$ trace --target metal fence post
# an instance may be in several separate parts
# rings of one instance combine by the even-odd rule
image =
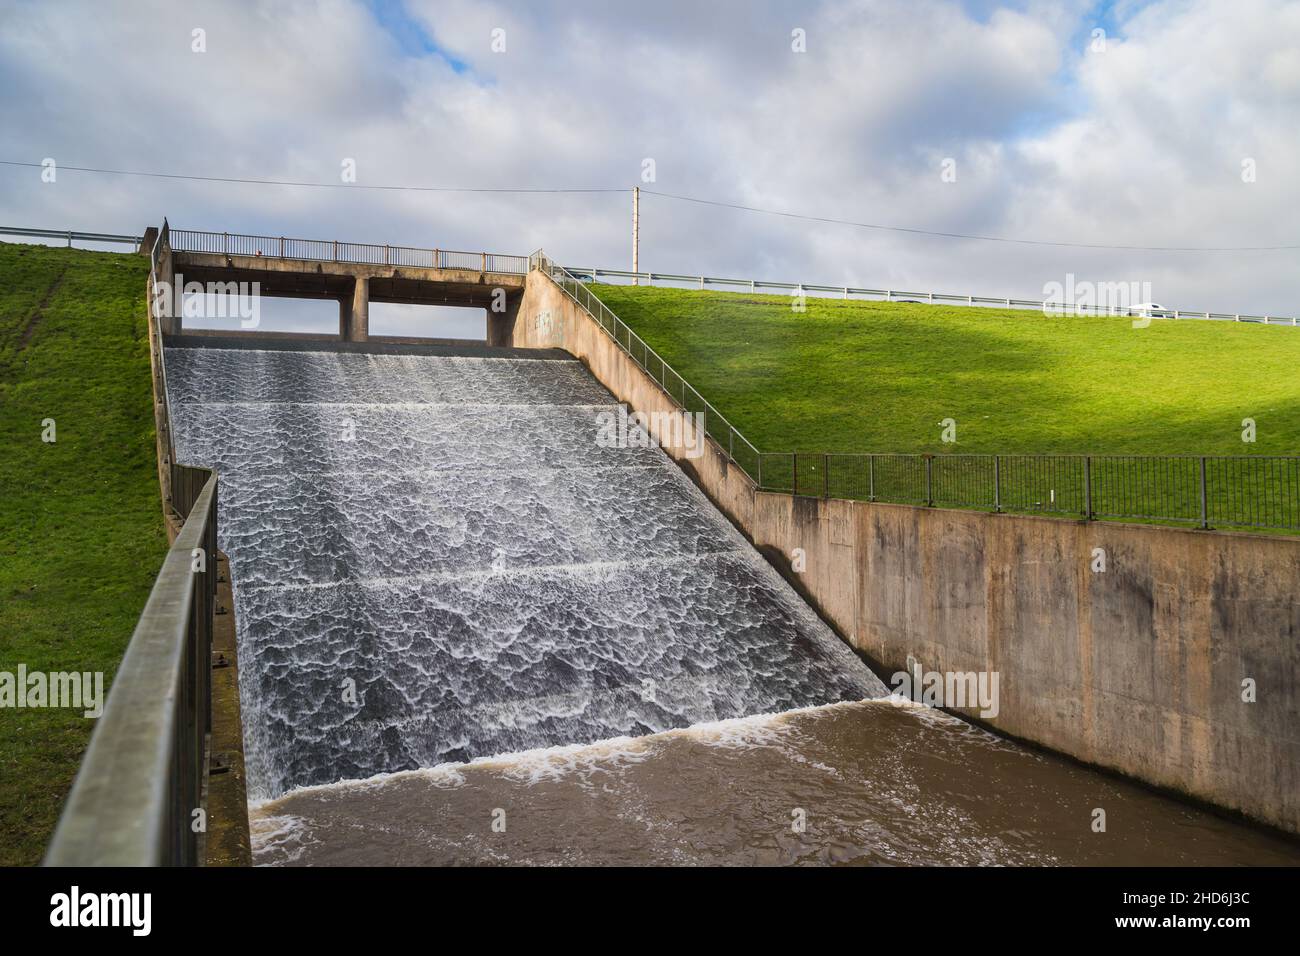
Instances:
[[[1208,518],[1208,502],[1206,472],[1207,474],[1206,456],[1201,456],[1199,462],[1200,508],[1200,527],[1203,529],[1209,529]]]
[[[792,454],[792,494],[798,496],[798,461],[797,452]]]
[[[229,254],[228,245],[228,241],[229,235],[227,232],[223,232],[223,254],[227,255]]]
[[[1000,488],[1000,459],[998,455],[993,455],[994,477],[994,509],[995,513],[1001,513]]]
[[[933,507],[932,478],[932,469],[933,455],[926,455],[924,459],[925,463],[925,503],[927,507]]]
[[[729,427],[728,456],[729,461],[734,462],[734,428]]]
[[[333,261],[338,262],[338,240],[333,240]]]
[[[758,453],[757,456],[756,479],[757,483],[757,487],[760,491],[763,487],[762,468],[763,457],[762,453]]]
[[[869,500],[875,502],[874,481],[874,454],[868,454],[869,486]]]
[[[829,453],[823,453],[823,498],[829,498]]]
[[[1090,456],[1084,456],[1084,466],[1083,470],[1084,482],[1084,514],[1086,520],[1093,520],[1092,494],[1091,487],[1091,475]]]

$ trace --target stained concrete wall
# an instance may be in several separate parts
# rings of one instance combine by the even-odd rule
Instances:
[[[1300,834],[1300,539],[810,498],[763,492],[710,440],[702,457],[690,459],[682,448],[666,448],[728,517],[788,578],[837,631],[885,673],[905,670],[910,655],[927,671],[996,671],[1000,676],[999,713],[983,722],[997,730]],[[533,271],[516,314],[497,321],[497,335],[518,347],[560,347],[579,358],[614,395],[638,412],[673,412],[676,404],[549,279]],[[795,574],[789,560],[797,547],[806,553],[806,569]],[[1256,683],[1256,702],[1242,701],[1244,680]],[[1105,551],[1106,571],[1092,571],[1096,548]],[[978,719],[975,706],[959,711]]]

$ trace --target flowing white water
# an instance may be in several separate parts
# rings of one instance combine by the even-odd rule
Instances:
[[[646,734],[749,715],[884,695],[886,689],[660,451],[644,447],[610,448],[597,443],[598,413],[614,409],[613,400],[576,361],[314,352],[168,348],[166,357],[178,459],[219,471],[221,546],[230,556],[235,591],[250,799],[268,799],[298,788],[505,753]]]

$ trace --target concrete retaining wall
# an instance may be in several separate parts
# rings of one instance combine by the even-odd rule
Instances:
[[[763,492],[710,441],[702,457],[690,459],[680,447],[666,449],[752,542],[759,547],[836,629],[885,673],[905,670],[911,656],[927,671],[998,672],[999,713],[982,721],[1000,731],[1300,834],[1300,539],[809,498]],[[518,347],[560,347],[581,359],[613,394],[638,412],[673,412],[674,403],[549,278],[533,272],[516,315],[501,320],[496,334]],[[1255,682],[1255,703],[1243,701],[1243,680]],[[806,566],[801,573],[791,568],[795,549],[802,549]],[[1105,553],[1105,571],[1094,571],[1096,548]],[[978,707],[951,708],[978,720]]]

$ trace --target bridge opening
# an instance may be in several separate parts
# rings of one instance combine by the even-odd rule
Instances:
[[[483,307],[449,306],[415,303],[386,302],[372,301],[369,308],[369,334],[373,337],[397,337],[401,338],[485,342],[487,338],[487,313]]]
[[[333,335],[339,333],[340,307],[336,299],[320,296],[306,297],[260,294],[256,296],[236,291],[211,291],[183,293],[181,303],[184,329],[229,332],[254,331],[259,332]]]

